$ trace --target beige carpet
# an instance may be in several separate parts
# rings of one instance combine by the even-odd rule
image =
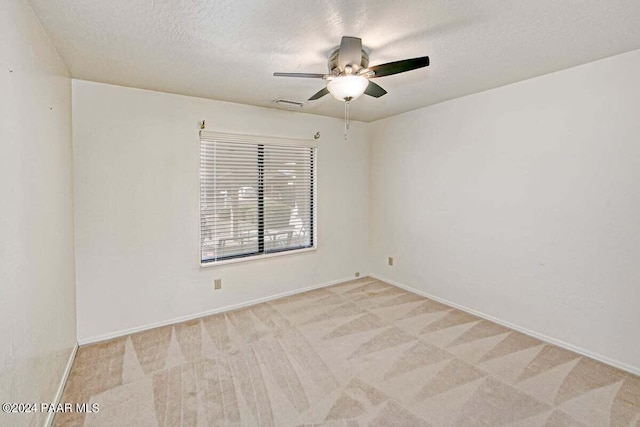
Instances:
[[[53,425],[122,426],[296,426],[301,425],[352,426],[640,426],[640,378],[376,280],[365,278],[219,315],[160,328],[80,348],[61,401],[99,403],[99,413],[57,415]]]

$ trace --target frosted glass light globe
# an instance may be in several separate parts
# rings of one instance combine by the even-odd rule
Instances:
[[[361,96],[366,89],[369,83],[368,79],[362,76],[352,75],[343,76],[337,77],[329,81],[327,88],[334,98],[341,101],[354,100]]]

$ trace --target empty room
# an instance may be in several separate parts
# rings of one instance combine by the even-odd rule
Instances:
[[[381,426],[640,427],[640,2],[629,0],[508,1],[414,0],[400,1],[62,0],[0,0],[0,426]]]

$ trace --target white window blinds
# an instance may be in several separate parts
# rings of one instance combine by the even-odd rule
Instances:
[[[315,238],[316,172],[315,145],[310,141],[220,133],[201,131],[200,201],[201,259],[202,264],[242,257],[259,256],[266,254],[315,247]]]

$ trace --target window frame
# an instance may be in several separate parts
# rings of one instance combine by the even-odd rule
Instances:
[[[318,215],[317,211],[318,201],[318,146],[315,140],[310,140],[260,135],[256,135],[200,130],[198,141],[199,153],[198,160],[199,164],[198,171],[198,259],[201,268],[208,268],[230,264],[262,260],[270,258],[312,252],[318,249]],[[267,145],[291,145],[313,149],[310,174],[312,181],[311,195],[310,199],[311,203],[310,229],[311,245],[307,247],[295,249],[286,249],[272,252],[241,255],[220,260],[202,261],[202,191],[201,166],[202,156],[200,152],[204,138],[210,142],[215,138],[227,143],[233,142],[266,146]]]

